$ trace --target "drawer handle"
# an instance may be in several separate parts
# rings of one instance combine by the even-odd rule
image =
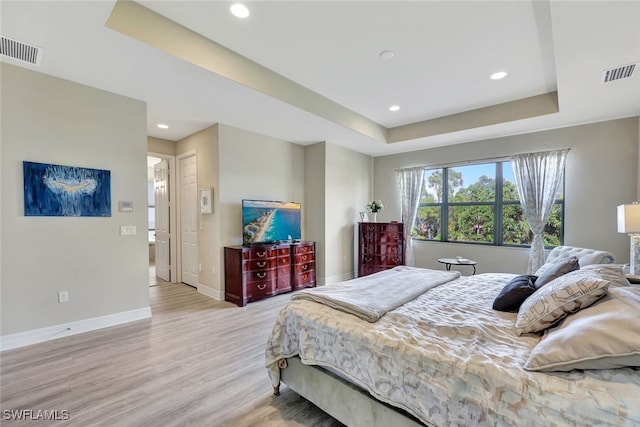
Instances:
[[[288,259],[286,258],[281,258],[281,260],[282,264],[286,264],[288,263]]]
[[[266,266],[266,262],[257,262],[258,267],[262,267]]]
[[[256,254],[257,256],[262,258],[263,257],[266,255],[266,252],[257,252]]]
[[[306,261],[308,257],[305,255],[304,255],[301,257],[303,261]]]
[[[267,273],[265,272],[262,273],[258,272],[257,274],[258,278],[265,278]]]
[[[303,270],[307,270],[309,266],[307,265],[309,264],[305,264],[304,266],[303,264]]]
[[[265,289],[267,285],[265,284],[258,284],[257,287],[259,290],[263,290]]]

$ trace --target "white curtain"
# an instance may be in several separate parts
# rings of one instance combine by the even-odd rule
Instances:
[[[552,209],[559,186],[562,181],[566,157],[569,149],[517,155],[511,158],[511,163],[521,204],[526,218],[534,235],[528,262],[528,274],[533,274],[545,261],[542,233]]]
[[[413,266],[414,262],[413,243],[411,237],[411,232],[416,218],[421,190],[423,184],[424,168],[421,167],[402,169],[397,171],[397,180],[401,197],[401,215],[404,226],[404,249],[405,265]]]

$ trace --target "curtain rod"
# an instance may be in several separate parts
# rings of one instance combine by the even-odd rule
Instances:
[[[566,150],[567,152],[571,150],[570,148],[561,148],[563,149],[549,150],[536,152],[532,152],[516,153],[508,156],[498,157],[492,157],[453,162],[429,165],[419,165],[394,169],[395,172],[415,168],[433,169],[458,166],[462,166],[481,163],[488,162],[494,163],[508,161],[514,156],[522,154],[532,154],[548,152],[553,151],[561,151]]]

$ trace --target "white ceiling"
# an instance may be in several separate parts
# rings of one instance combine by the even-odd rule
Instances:
[[[347,1],[247,1],[251,16],[243,21],[230,15],[228,1],[139,1],[142,5],[313,92],[317,99],[327,99],[388,129],[447,116],[466,118],[463,112],[557,91],[560,112],[497,124],[450,130],[444,133],[392,143],[366,135],[297,102],[288,102],[237,82],[241,79],[226,78],[104,26],[116,1],[0,1],[1,34],[45,49],[39,68],[2,57],[6,62],[148,102],[148,135],[175,141],[218,122],[300,144],[328,141],[374,156],[598,121],[640,115],[640,69],[629,79],[600,84],[602,70],[640,62],[640,1]],[[501,70],[510,72],[505,80],[491,81],[488,75]],[[382,50],[393,50],[396,55],[387,62],[378,57]],[[402,107],[397,113],[387,110],[393,103]],[[169,130],[157,129],[156,123],[168,123]]]

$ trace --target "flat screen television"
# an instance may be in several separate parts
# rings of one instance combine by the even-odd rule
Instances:
[[[301,236],[301,204],[294,202],[288,202],[257,200],[242,200],[243,245],[248,245],[260,243],[265,243],[300,240]]]

